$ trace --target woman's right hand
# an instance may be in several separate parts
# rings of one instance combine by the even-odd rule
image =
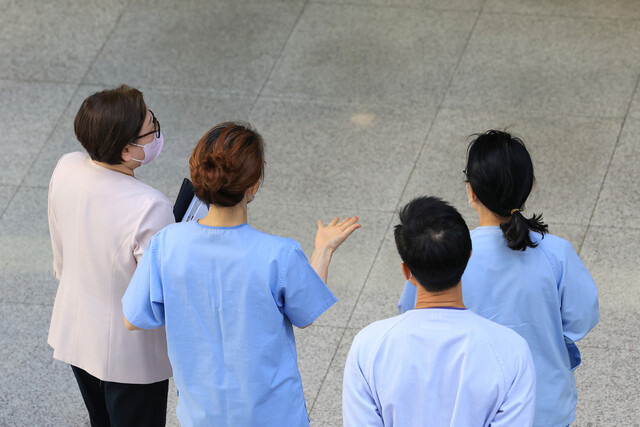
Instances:
[[[357,229],[361,227],[357,222],[359,217],[348,217],[341,221],[336,217],[325,227],[320,219],[318,222],[318,228],[315,240],[315,250],[311,258],[311,265],[326,284],[327,282],[328,272],[328,268],[333,252]]]
[[[356,216],[354,217],[348,217],[340,221],[339,217],[335,217],[327,226],[324,226],[321,220],[318,220],[318,228],[315,240],[315,250],[328,250],[332,253],[357,229],[362,226],[356,222],[360,219]]]

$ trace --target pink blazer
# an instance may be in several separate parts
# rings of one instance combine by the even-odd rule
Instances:
[[[54,304],[48,340],[54,351],[53,358],[85,370],[100,380],[125,383],[146,384],[168,379],[172,373],[167,353],[166,338],[164,328],[146,331],[128,331],[124,326],[121,300],[139,260],[151,237],[158,231],[174,221],[171,202],[163,194],[133,177],[96,165],[86,153],[74,152],[63,156],[58,162],[50,181],[48,201],[48,215],[53,254],[54,274],[60,281]]]

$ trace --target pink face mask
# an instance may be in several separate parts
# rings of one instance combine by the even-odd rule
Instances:
[[[142,145],[131,143],[129,144],[134,146],[141,147],[146,155],[143,160],[136,159],[132,157],[131,159],[135,161],[140,162],[142,166],[147,164],[154,160],[160,153],[162,150],[164,142],[164,138],[161,132],[159,137],[154,136],[154,140],[148,144]]]

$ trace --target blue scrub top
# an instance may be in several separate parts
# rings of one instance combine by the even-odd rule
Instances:
[[[292,325],[306,327],[335,302],[336,298],[310,265],[299,244],[293,240],[262,233],[245,224],[234,227],[208,227],[195,222],[172,224],[152,238],[122,300],[124,316],[135,326],[149,330],[165,325],[169,354],[179,395],[177,414],[182,426],[207,426],[214,425],[307,426],[309,422],[297,362],[297,355]]]
[[[599,321],[599,309],[596,283],[568,241],[547,233],[543,239],[539,233],[531,232],[530,237],[539,246],[521,251],[510,250],[499,226],[478,227],[471,232],[473,252],[462,278],[462,292],[466,307],[483,317],[494,321],[512,329],[527,340],[535,363],[537,379],[536,409],[534,426],[546,427],[565,426],[574,421],[577,396],[573,372],[580,362],[580,354],[575,343],[586,335]],[[398,305],[400,313],[415,307],[416,287],[407,282]]]
[[[529,349],[525,340],[513,331],[479,316],[468,310],[447,308],[423,308],[409,311],[401,315],[372,323],[357,334],[353,342],[345,365],[343,387],[343,418],[345,427],[444,427],[457,426],[528,427],[533,423],[535,392],[535,370]]]

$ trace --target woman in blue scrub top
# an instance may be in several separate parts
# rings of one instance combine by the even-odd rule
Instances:
[[[533,164],[523,142],[507,133],[493,130],[477,136],[469,145],[465,174],[469,204],[478,213],[479,227],[471,232],[473,251],[462,279],[463,300],[467,308],[484,317],[511,328],[527,340],[534,360],[537,386],[534,426],[545,427],[566,426],[574,420],[577,397],[573,371],[580,364],[580,354],[575,343],[586,335],[599,321],[599,313],[596,284],[569,242],[548,233],[540,214],[526,218],[522,212],[534,182]],[[400,313],[415,307],[416,288],[407,282],[399,303]]]
[[[308,426],[309,422],[297,362],[296,349],[292,325],[305,328],[337,300],[326,285],[328,267],[333,253],[348,236],[359,227],[358,218],[334,219],[325,227],[319,220],[313,256],[309,262],[298,243],[293,240],[260,232],[247,224],[247,205],[258,191],[264,172],[264,147],[262,137],[246,124],[228,122],[216,126],[206,133],[198,143],[190,159],[191,176],[197,197],[210,205],[208,215],[200,220],[170,225],[152,237],[122,301],[125,321],[129,329],[151,329],[165,325],[169,356],[179,394],[177,413],[182,426]]]

